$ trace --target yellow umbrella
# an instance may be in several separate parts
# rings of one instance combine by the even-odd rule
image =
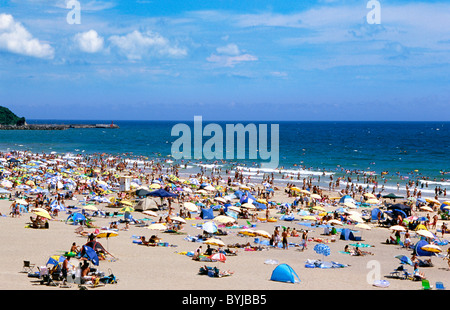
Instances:
[[[377,198],[371,193],[365,193],[364,196],[366,197],[373,198]]]
[[[221,246],[225,246],[224,242],[218,239],[214,238],[210,238],[206,240],[202,243],[213,245]]]
[[[317,220],[316,217],[308,215],[306,216],[304,216],[300,219],[307,220]]]
[[[429,252],[438,253],[442,252],[442,248],[441,250],[437,245],[432,244],[428,244],[426,245],[421,247],[421,249]]]
[[[247,190],[251,190],[249,187],[245,186],[240,186],[240,189]]]
[[[130,206],[127,206],[122,208],[118,211],[121,212],[134,212],[134,208]]]
[[[419,224],[416,228],[415,230],[417,231],[420,230],[427,230],[426,226],[422,224]]]
[[[99,232],[96,236],[98,238],[108,238],[118,236],[118,232],[110,230],[103,230]]]
[[[301,190],[301,189],[297,187],[292,187],[289,189],[295,191],[300,192]]]
[[[321,211],[325,211],[325,209],[323,207],[319,206],[314,206],[313,209]]]
[[[426,201],[430,203],[439,204],[441,203],[437,200],[432,198],[425,198]]]
[[[49,219],[53,219],[52,218],[48,212],[38,211],[40,212],[32,212],[38,216]]]
[[[133,204],[129,201],[123,200],[125,201],[120,201],[120,203],[124,205],[133,206]]]
[[[149,187],[153,189],[157,189],[161,188],[161,185],[156,183],[154,183],[149,186]]]
[[[271,237],[270,233],[266,232],[268,231],[262,230],[256,230],[254,231],[255,235],[270,239]]]
[[[267,204],[267,201],[264,199],[260,199],[262,198],[258,199],[257,198],[257,202],[265,204]]]
[[[254,230],[248,229],[243,229],[239,231],[238,234],[240,234],[250,236],[255,236],[255,234]]]
[[[345,202],[344,205],[349,208],[353,208],[354,209],[358,207],[354,204],[355,203],[350,202]]]

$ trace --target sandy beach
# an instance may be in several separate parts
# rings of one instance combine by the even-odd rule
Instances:
[[[195,251],[201,243],[184,240],[188,236],[195,236],[202,233],[202,229],[196,225],[209,221],[201,219],[188,219],[179,234],[152,230],[132,224],[125,230],[125,224],[119,224],[118,236],[107,239],[97,239],[117,259],[112,259],[109,255],[96,267],[107,274],[114,273],[119,283],[91,288],[97,290],[286,290],[421,290],[423,285],[418,281],[386,278],[399,264],[399,260],[394,257],[401,254],[411,257],[412,250],[396,245],[383,243],[393,232],[387,228],[378,227],[377,223],[368,223],[372,230],[359,230],[363,243],[372,246],[362,249],[374,255],[353,256],[342,252],[347,244],[355,244],[355,241],[340,240],[339,234],[335,235],[335,242],[331,242],[332,236],[323,234],[325,229],[318,227],[306,227],[299,224],[303,222],[297,214],[294,221],[284,221],[279,218],[283,215],[275,208],[270,210],[270,216],[277,218],[276,222],[251,221],[253,227],[249,227],[247,219],[237,219],[237,225],[254,229],[261,229],[273,234],[274,226],[284,226],[298,230],[309,229],[307,248],[303,252],[299,246],[291,246],[287,249],[263,246],[264,250],[250,251],[238,247],[236,256],[226,256],[226,262],[209,262],[195,261],[183,253]],[[60,255],[69,250],[74,241],[79,247],[87,242],[87,237],[76,234],[75,229],[80,226],[65,222],[68,216],[66,212],[60,212],[54,219],[50,220],[48,229],[35,229],[26,227],[32,213],[23,213],[18,217],[9,216],[12,200],[0,200],[0,232],[2,236],[2,254],[0,258],[0,290],[76,290],[80,288],[72,283],[70,288],[51,287],[40,283],[23,272],[23,261],[27,260],[38,266],[44,266],[51,255]],[[443,282],[446,287],[450,286],[449,277],[450,271],[446,258],[432,257],[433,267],[420,268],[432,285],[438,281]],[[277,265],[265,263],[274,259],[280,264],[285,263],[292,267],[302,282],[294,284],[270,280],[272,272]],[[240,229],[220,227],[229,234],[215,237],[222,240],[226,245],[250,243],[255,246],[254,237],[238,235]],[[232,271],[232,276],[216,278],[198,274],[200,266],[215,266],[222,271]],[[343,268],[306,268],[305,263],[308,259],[337,262],[347,266]],[[155,235],[172,246],[145,246],[134,243],[138,236],[148,237]],[[318,242],[312,238],[321,238],[330,248],[330,255],[325,257],[315,252],[313,248]],[[115,218],[92,217],[94,225],[99,229],[109,227],[110,222],[120,220],[120,216]],[[284,193],[284,188],[278,188],[270,201],[293,203],[293,198]],[[118,212],[117,208],[108,207],[108,203],[99,203],[95,207],[106,212]],[[389,280],[388,288],[373,287],[374,279]],[[137,220],[143,219],[158,220],[136,211],[131,214]],[[66,200],[66,205],[80,206],[82,195],[78,195],[76,200]],[[299,237],[288,236],[288,243],[301,244],[301,233]],[[420,239],[411,231],[411,240],[414,244]],[[174,212],[178,213],[181,205],[174,202]],[[325,206],[325,210],[333,212],[337,207]],[[156,212],[162,216],[167,215],[167,209]],[[72,258],[70,262],[74,265],[78,264],[78,258]],[[440,247],[444,254],[447,250],[448,244]],[[337,193],[326,192],[330,197],[337,196]],[[425,216],[427,212],[414,212],[420,216]],[[412,274],[413,266],[406,266],[408,271]],[[85,228],[84,231],[94,232],[94,228]],[[264,211],[259,211],[259,217],[265,217]],[[354,225],[345,225],[340,228],[353,228]],[[443,221],[439,220],[437,226],[438,230]]]

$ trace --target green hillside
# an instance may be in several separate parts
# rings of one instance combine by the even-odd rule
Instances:
[[[25,124],[25,118],[16,116],[13,112],[11,112],[8,108],[0,106],[0,125],[16,125],[20,126]]]

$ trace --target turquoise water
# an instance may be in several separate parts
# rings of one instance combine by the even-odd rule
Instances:
[[[386,172],[387,183],[392,189],[396,183],[428,176],[430,185],[450,189],[450,174],[444,174],[450,170],[450,122],[304,122],[273,122],[279,125],[279,167],[296,175],[297,171],[301,171],[301,177],[312,176],[316,178],[324,171],[340,175],[346,171],[371,171],[379,177],[382,171]],[[60,131],[0,131],[0,150],[28,150],[34,152],[80,153],[85,154],[99,153],[143,155],[150,157],[166,157],[171,154],[171,145],[178,137],[171,136],[172,127],[180,122],[160,121],[115,121],[121,129],[71,129]],[[111,123],[106,121],[29,120],[28,123]],[[258,167],[262,160],[235,160],[238,164],[250,167]],[[214,122],[223,128],[232,122]],[[202,160],[202,164],[215,162]],[[193,166],[200,161],[190,161]],[[193,122],[185,122],[192,128]],[[209,122],[203,121],[203,127]],[[223,161],[216,164],[224,165]]]

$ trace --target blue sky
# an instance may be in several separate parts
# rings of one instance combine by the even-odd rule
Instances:
[[[371,11],[367,6],[368,0],[319,0],[315,1],[221,0],[150,0],[126,1],[80,0],[80,24],[68,24],[67,0],[9,0],[0,4],[0,104],[29,119],[62,119],[149,120],[153,119],[192,120],[195,114],[209,120],[450,120],[450,3],[446,1],[426,1],[378,0],[381,5],[381,24],[369,24],[365,16]]]

